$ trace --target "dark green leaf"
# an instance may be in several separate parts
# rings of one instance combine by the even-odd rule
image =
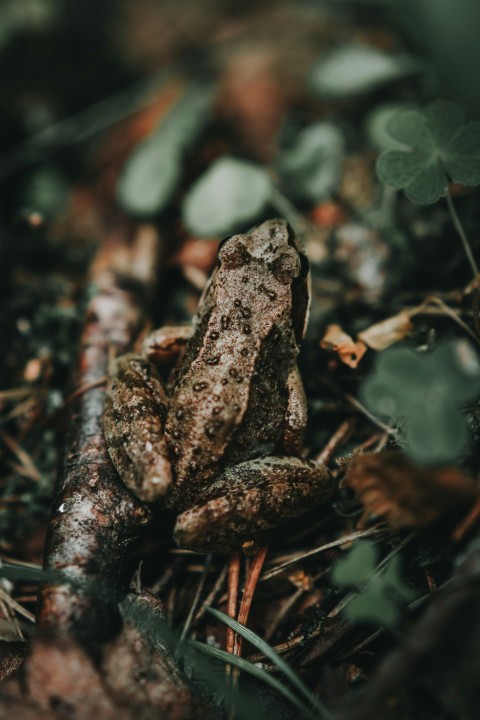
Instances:
[[[375,371],[363,384],[361,391],[362,399],[371,410],[392,422],[403,424],[407,452],[418,462],[445,462],[455,460],[465,450],[468,437],[468,428],[460,406],[476,398],[480,392],[480,363],[472,347],[465,340],[442,344],[429,354],[420,354],[403,347],[391,348],[378,356]]]
[[[409,199],[420,204],[432,204],[448,192],[448,175],[454,181],[468,185],[480,185],[480,123],[473,123],[464,127],[465,111],[458,106],[446,101],[439,101],[428,106],[422,111],[416,110],[405,110],[392,117],[387,128],[392,138],[404,144],[406,149],[398,151],[386,151],[377,160],[377,172],[382,181],[398,189],[403,189]]]

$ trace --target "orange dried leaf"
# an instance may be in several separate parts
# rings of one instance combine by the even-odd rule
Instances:
[[[343,330],[339,325],[332,324],[328,326],[325,334],[320,343],[321,348],[333,351],[337,353],[341,361],[352,368],[356,368],[359,362],[367,350],[365,343],[362,341],[356,342],[347,334]]]
[[[363,341],[370,348],[377,351],[382,351],[394,344],[404,339],[411,331],[413,327],[411,320],[411,311],[403,311],[395,315],[388,318],[369,327],[358,335],[359,340]]]
[[[363,528],[371,517],[384,519],[395,529],[406,527],[420,527],[432,523],[444,513],[456,507],[460,508],[470,503],[478,493],[475,485],[457,469],[452,467],[430,468],[418,466],[401,453],[393,451],[386,451],[382,453],[367,453],[354,457],[349,466],[342,484],[347,485],[356,492],[364,508],[364,512],[357,526]]]

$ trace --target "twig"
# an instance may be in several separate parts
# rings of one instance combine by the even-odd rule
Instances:
[[[268,544],[259,549],[252,562],[248,573],[243,593],[242,600],[237,619],[240,624],[245,625],[247,624],[249,614],[254,593],[268,550]],[[236,635],[234,649],[234,654],[240,656],[241,652],[243,640],[241,636]]]
[[[351,420],[347,420],[342,423],[330,439],[319,455],[314,458],[315,461],[322,464],[327,464],[338,446],[346,439],[352,430],[354,422]]]
[[[338,547],[362,538],[374,536],[385,533],[385,525],[370,528],[366,530],[358,531],[349,534],[306,552],[297,555],[293,558],[286,561],[274,567],[267,571],[261,576],[260,581],[265,581],[270,579],[295,564],[334,547]]]
[[[120,354],[129,348],[145,322],[145,306],[153,291],[160,243],[153,228],[143,226],[132,239],[125,231],[108,234],[92,266],[89,304],[80,345],[79,359],[69,416],[64,466],[56,488],[45,553],[45,569],[58,571],[74,580],[74,586],[67,583],[45,585],[41,588],[38,610],[38,625],[71,634],[88,646],[96,646],[111,634],[116,622],[116,602],[124,587],[124,571],[126,554],[140,527],[148,521],[151,512],[132,496],[118,476],[110,460],[104,440],[102,423],[105,395],[103,380],[107,373],[110,350]]]
[[[212,606],[221,590],[227,576],[229,564],[225,563],[212,588],[201,607],[199,608],[195,617],[195,622],[198,622],[205,613],[205,607],[209,607]]]
[[[239,583],[241,557],[240,552],[236,551],[231,553],[228,577],[227,615],[234,619],[236,618]],[[226,639],[226,652],[233,653],[235,642],[235,633],[231,628],[227,628]]]
[[[188,633],[196,612],[203,590],[212,559],[212,554],[210,553],[206,556],[202,574],[188,616],[181,633],[180,639],[180,643],[182,643]]]

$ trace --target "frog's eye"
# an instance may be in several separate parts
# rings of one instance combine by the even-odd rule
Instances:
[[[275,278],[280,282],[287,283],[298,276],[301,270],[301,265],[298,253],[292,249],[291,251],[285,251],[274,260],[270,265],[270,269]]]
[[[239,237],[232,236],[223,240],[220,246],[218,257],[221,264],[225,267],[231,269],[241,267],[249,263],[250,261],[250,256],[244,245],[241,242]]]

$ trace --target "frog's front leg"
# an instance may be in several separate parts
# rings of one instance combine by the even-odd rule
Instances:
[[[130,353],[119,357],[113,362],[107,387],[104,418],[104,432],[109,454],[119,474],[129,489],[140,499],[151,502],[164,496],[172,480],[172,473],[164,431],[164,426],[168,404],[168,398],[161,379],[152,363],[141,355]]]
[[[193,325],[187,326],[165,326],[152,331],[145,339],[142,345],[142,349],[141,354],[157,365],[174,364],[182,357],[185,351],[187,342],[192,337],[193,331]]]
[[[257,540],[267,531],[310,510],[316,505],[329,499],[333,490],[333,481],[325,466],[293,457],[276,457],[272,456],[245,462],[228,469],[217,478],[204,494],[205,501],[185,511],[178,517],[174,532],[175,540],[180,547],[202,552],[213,551],[224,552],[241,546],[243,542],[253,539]]]
[[[172,481],[172,472],[164,430],[166,415],[168,407],[168,398],[162,381],[156,369],[156,365],[173,364],[181,356],[192,333],[192,326],[184,327],[163,327],[154,331],[143,341],[142,354],[131,353],[121,356],[115,360],[110,370],[106,399],[104,419],[104,432],[110,456],[119,474],[127,486],[140,499],[151,502],[164,497]]]

